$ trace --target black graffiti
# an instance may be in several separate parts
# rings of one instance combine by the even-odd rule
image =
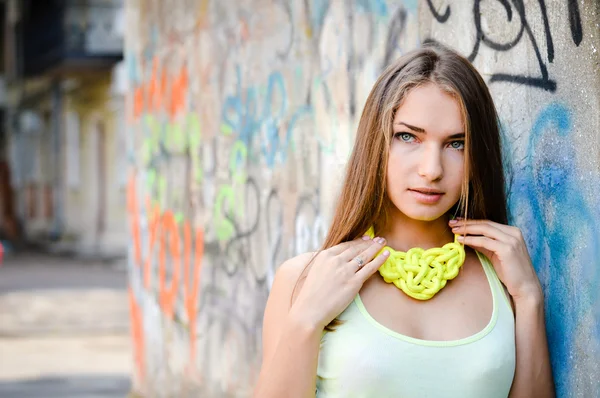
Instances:
[[[398,47],[398,40],[403,34],[405,29],[407,16],[407,12],[403,7],[399,7],[392,19],[389,25],[386,41],[385,50],[384,60],[383,65],[384,67],[390,64],[392,60],[392,56]]]
[[[436,20],[441,23],[445,23],[449,18],[451,13],[450,7],[446,5],[446,9],[443,14],[439,14],[432,3],[431,0],[427,0],[427,3],[429,7],[430,11]]]
[[[227,242],[223,250],[218,243],[206,241],[205,246],[203,280],[198,311],[199,330],[206,332],[212,330],[218,332],[209,339],[205,339],[198,352],[198,357],[206,382],[210,384],[202,387],[214,393],[224,393],[214,380],[219,380],[222,375],[214,362],[214,358],[220,358],[223,366],[231,365],[223,354],[223,347],[234,344],[233,353],[237,372],[229,377],[234,386],[245,386],[252,372],[252,368],[259,365],[260,355],[263,312],[269,293],[269,282],[265,273],[258,273],[252,263],[252,249],[261,249],[256,243],[257,234],[264,229],[260,227],[264,221],[270,251],[269,256],[270,266],[278,266],[277,262],[283,251],[283,204],[276,188],[271,187],[265,201],[260,201],[260,188],[258,183],[253,177],[248,177],[245,184],[245,223],[249,227],[243,228],[241,220],[237,219],[231,205],[220,214],[234,226],[234,234]],[[315,221],[320,215],[319,189],[299,195],[294,214],[296,219],[302,216],[314,217]],[[296,246],[297,237],[295,232],[290,242],[292,247]]]
[[[568,0],[569,19],[571,32],[573,41],[578,47],[582,41],[583,37],[583,32],[581,22],[581,18],[578,6],[577,0]]]
[[[281,6],[288,20],[287,26],[289,29],[289,33],[287,42],[284,49],[276,49],[275,52],[279,60],[283,61],[287,60],[293,46],[295,34],[295,25],[293,19],[293,12],[290,4],[286,1],[282,1],[276,4]]]
[[[520,18],[521,24],[519,33],[515,39],[509,43],[497,43],[488,38],[483,31],[481,25],[480,0],[476,0],[473,13],[475,25],[477,33],[477,41],[471,54],[468,58],[472,62],[477,55],[478,49],[481,42],[485,43],[489,47],[499,52],[507,51],[514,47],[521,39],[524,33],[526,33],[534,49],[535,55],[540,69],[541,77],[536,77],[510,74],[506,73],[496,73],[491,76],[490,82],[507,82],[526,85],[543,89],[552,92],[556,91],[556,81],[549,78],[547,67],[542,58],[539,46],[528,22],[526,18],[525,7],[522,0],[513,0],[513,4]],[[539,0],[541,6],[543,11],[542,16],[545,28],[545,33],[548,50],[548,59],[551,63],[554,57],[554,53],[551,34],[549,28],[545,7],[544,0]],[[507,11],[507,17],[509,21],[513,18],[510,6],[507,1],[501,1]]]
[[[281,203],[277,190],[271,187],[266,203],[266,216],[267,238],[268,245],[271,250],[269,267],[274,267],[278,265],[280,252],[282,243],[282,235],[279,231],[279,227],[283,224],[283,213]],[[272,213],[275,213],[274,217]]]
[[[498,42],[493,40],[484,32],[482,27],[481,0],[474,0],[473,5],[473,14],[476,39],[471,52],[467,57],[472,63],[476,58],[482,44],[498,52],[507,52],[516,46],[525,37],[533,47],[540,74],[539,76],[530,76],[501,72],[492,74],[489,82],[506,82],[539,88],[551,92],[555,92],[557,87],[556,81],[550,78],[547,65],[540,51],[540,47],[527,18],[524,1],[520,0],[497,0],[504,8],[507,22],[512,22],[515,15],[519,18],[520,24],[519,31],[513,40],[506,42]],[[581,18],[576,0],[568,0],[569,20],[573,42],[579,47],[583,37]],[[553,42],[545,0],[538,0],[541,12],[541,16],[546,47],[546,58],[549,63],[553,63],[555,55]],[[446,23],[451,13],[449,5],[443,15],[438,14],[429,0],[428,0],[429,8],[435,19],[441,23]],[[433,39],[429,38],[423,42],[433,42]]]
[[[200,316],[198,320],[200,324],[199,330],[207,331],[212,330],[218,331],[209,339],[205,338],[203,346],[198,353],[202,372],[205,376],[205,382],[210,384],[203,386],[212,390],[209,396],[220,395],[225,392],[219,384],[214,382],[220,378],[222,369],[220,365],[235,365],[236,369],[235,374],[229,374],[228,379],[235,385],[245,385],[251,372],[251,368],[258,365],[261,344],[260,340],[262,325],[264,303],[266,303],[268,292],[264,289],[256,289],[252,282],[241,273],[233,277],[212,279],[203,287],[198,310]],[[231,336],[235,336],[235,364],[228,363],[226,358],[223,354],[223,347],[229,347],[231,351],[232,340]],[[213,263],[218,263],[218,257],[207,257]],[[212,361],[218,357],[222,363],[216,364]],[[227,286],[226,293],[223,286]],[[213,267],[218,272],[217,267]]]
[[[223,215],[233,226],[235,232],[233,236],[227,243],[225,249],[225,258],[228,260],[223,262],[223,266],[228,276],[232,276],[238,271],[239,267],[251,258],[251,252],[252,246],[248,239],[257,232],[259,224],[260,212],[260,193],[258,185],[252,177],[248,177],[245,186],[245,194],[244,196],[246,204],[250,203],[254,204],[254,208],[250,209],[246,208],[245,212],[250,218],[250,225],[247,229],[243,230],[233,214],[233,211],[230,207],[230,211]],[[265,276],[254,275],[255,282],[262,285],[265,281]],[[251,196],[253,200],[249,200]],[[251,269],[254,267],[246,267]]]

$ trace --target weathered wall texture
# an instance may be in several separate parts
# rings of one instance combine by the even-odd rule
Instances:
[[[130,81],[128,107],[130,178],[128,188],[129,227],[131,232],[130,299],[136,360],[135,383],[139,391],[150,396],[185,396],[183,391],[193,391],[201,396],[244,396],[249,393],[260,363],[262,314],[275,269],[285,258],[318,247],[330,219],[334,200],[366,95],[380,71],[391,60],[429,38],[451,45],[470,58],[488,81],[499,108],[506,140],[512,221],[523,229],[546,293],[548,330],[559,396],[600,397],[600,42],[600,8],[594,0],[574,1],[479,2],[352,0],[343,1],[217,0],[127,1],[127,61]]]

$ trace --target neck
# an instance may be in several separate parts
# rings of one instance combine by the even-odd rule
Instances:
[[[389,247],[399,251],[406,251],[412,248],[417,247],[427,250],[436,247],[440,247],[455,240],[451,229],[448,225],[449,217],[444,215],[435,220],[429,221],[423,221],[412,219],[397,211],[389,219],[388,225],[384,227],[381,231],[375,231],[377,235],[385,238]]]

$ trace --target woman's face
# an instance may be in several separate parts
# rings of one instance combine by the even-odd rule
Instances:
[[[442,91],[433,83],[428,84],[412,89],[396,112],[393,124],[394,134],[390,148],[387,175],[388,197],[397,209],[406,216],[420,221],[432,221],[445,214],[460,198],[462,181],[464,177],[464,126],[458,102],[450,95]]]

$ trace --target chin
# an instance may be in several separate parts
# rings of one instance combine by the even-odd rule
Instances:
[[[429,214],[421,212],[419,213],[412,214],[408,213],[408,214],[405,213],[406,216],[414,220],[428,222],[437,220],[439,218],[445,214],[446,213],[441,213]]]
[[[399,211],[407,217],[414,220],[427,222],[434,221],[446,215],[446,214],[451,208],[451,206],[430,206],[415,204],[414,206],[410,206],[397,207]]]

